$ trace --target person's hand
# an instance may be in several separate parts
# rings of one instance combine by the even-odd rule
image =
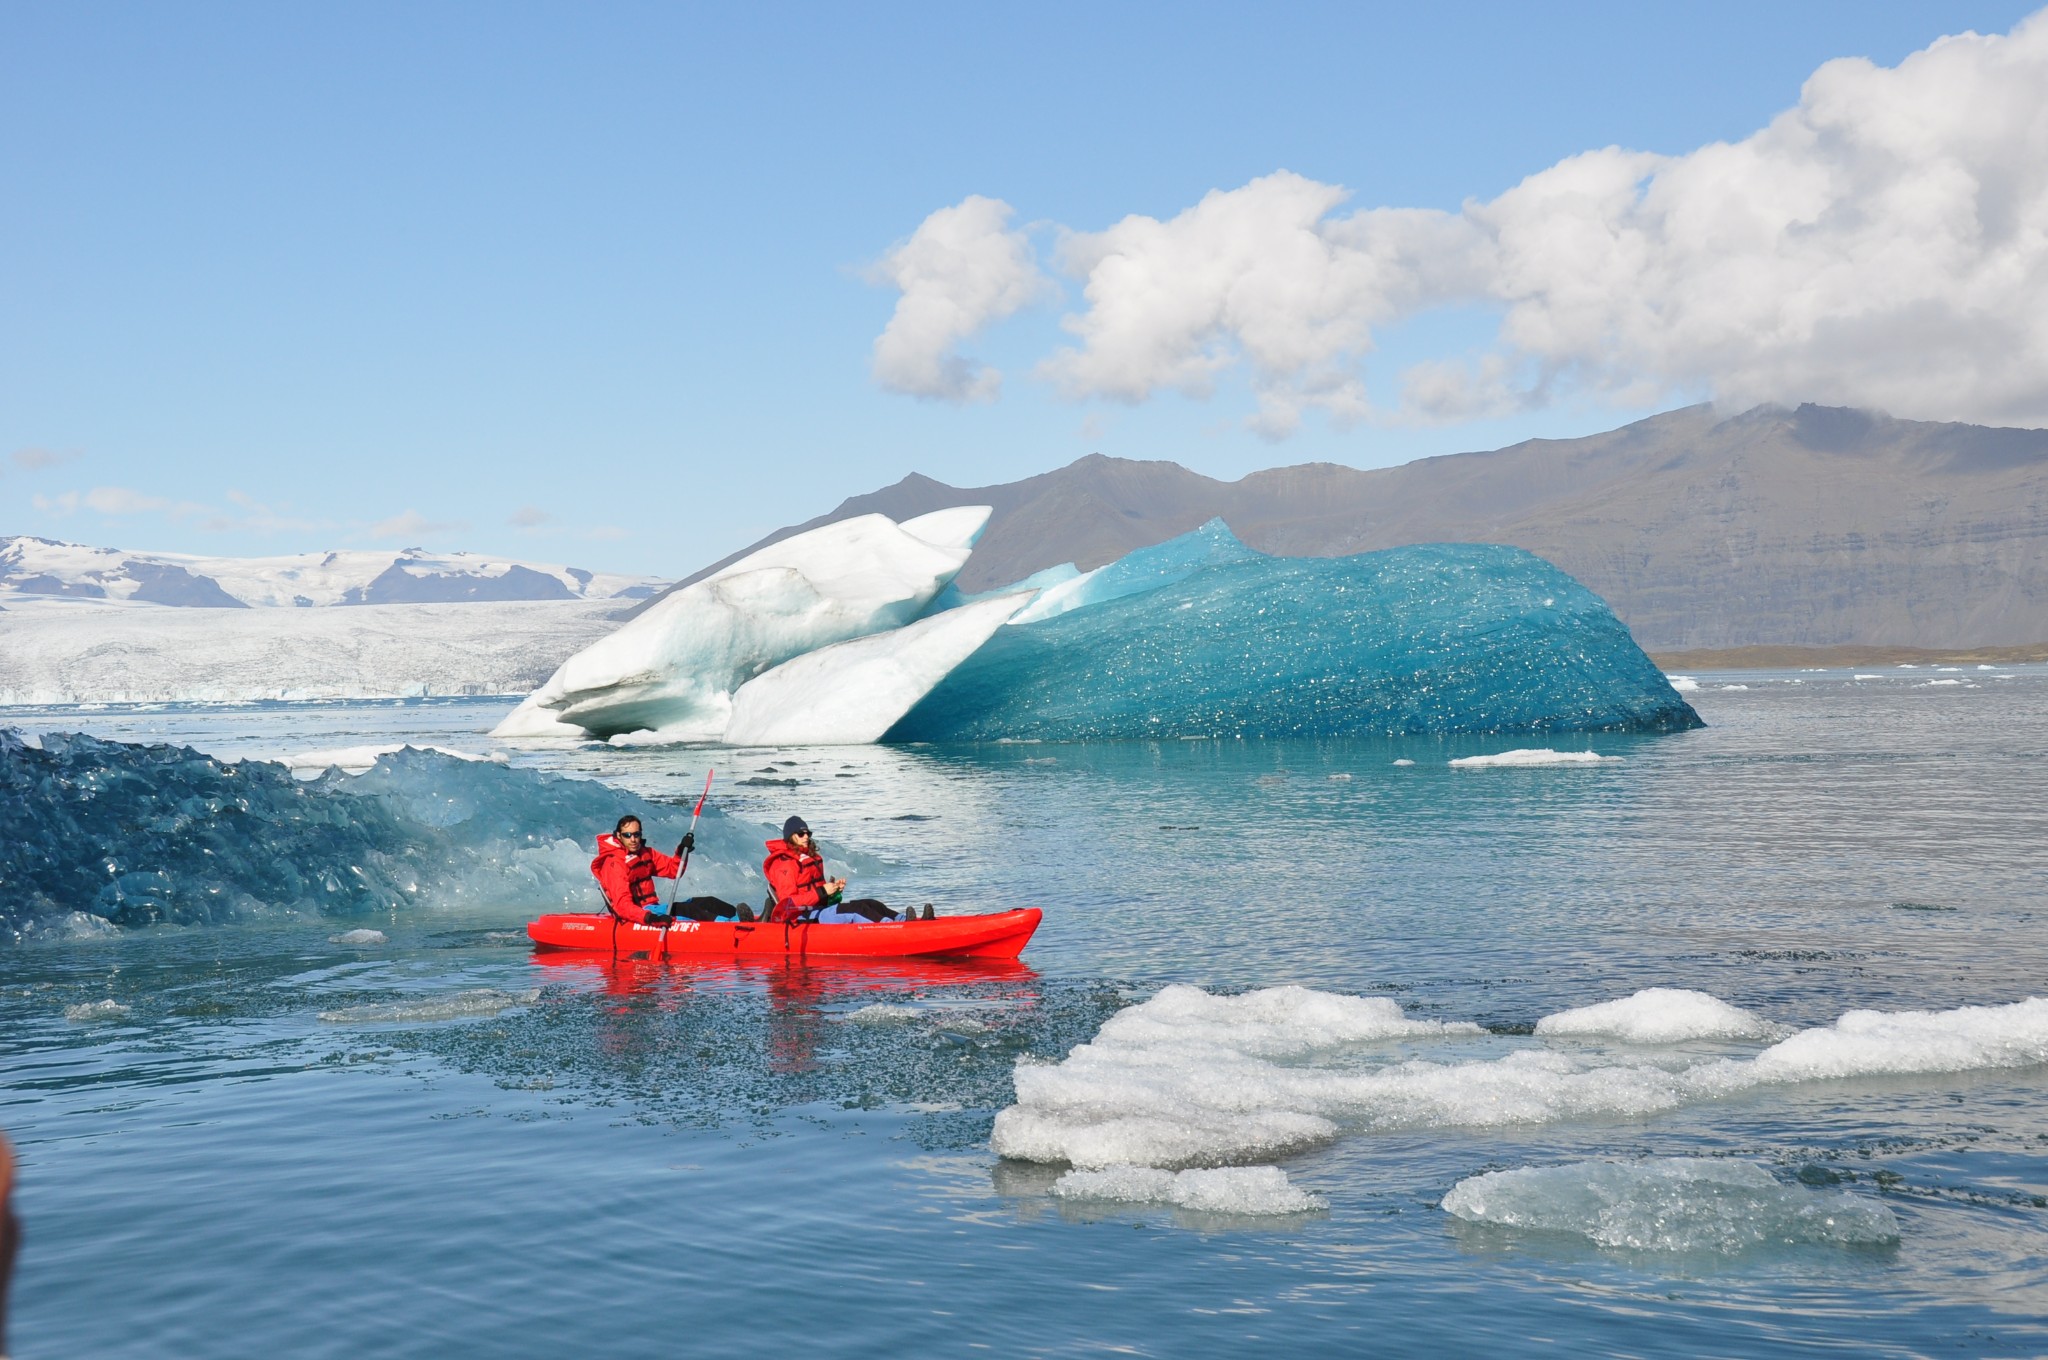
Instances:
[[[827,882],[826,886],[829,891],[833,893],[843,892],[846,886],[847,882],[844,878],[835,878]]]
[[[686,832],[679,844],[681,853],[687,854],[694,851],[694,832]]]

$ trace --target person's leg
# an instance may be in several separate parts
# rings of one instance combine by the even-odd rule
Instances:
[[[878,899],[859,899],[838,904],[840,911],[860,916],[871,922],[897,919],[900,914]]]

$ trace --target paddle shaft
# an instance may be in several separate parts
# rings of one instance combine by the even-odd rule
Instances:
[[[671,905],[670,920],[672,924],[675,904],[681,901],[682,879],[687,870],[690,855],[693,851],[694,831],[711,787],[715,769],[708,769],[704,788],[696,805],[685,842],[679,843],[680,861]],[[668,928],[664,925],[664,937]]]

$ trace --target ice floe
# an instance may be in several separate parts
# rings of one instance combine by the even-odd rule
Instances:
[[[1559,751],[1548,748],[1526,748],[1452,759],[1448,762],[1450,766],[1460,768],[1580,766],[1619,762],[1623,757],[1601,755],[1592,751]]]
[[[1641,990],[1625,998],[1544,1016],[1534,1027],[1539,1036],[1605,1036],[1642,1044],[1667,1044],[1700,1039],[1760,1038],[1783,1031],[1761,1017],[1700,991],[1657,987]]]
[[[1714,1058],[1683,1064],[1543,1046],[1491,1035],[1480,1046],[1509,1048],[1501,1054],[1432,1062],[1403,1053],[1425,1039],[1472,1049],[1474,1026],[1408,1019],[1389,1001],[1282,988],[1227,998],[1175,986],[1110,1018],[1095,1038],[1056,1064],[1025,1061],[1015,1069],[1016,1102],[996,1116],[991,1145],[1002,1156],[1092,1169],[1123,1165],[1177,1168],[1263,1161],[1351,1133],[1438,1127],[1492,1127],[1566,1120],[1632,1120],[1745,1091],[1820,1080],[2024,1067],[2048,1063],[2048,999],[1937,1012],[1850,1011],[1833,1024],[1799,1031],[1748,1058]],[[1663,1006],[1637,1001],[1632,1011],[1639,1022]],[[1392,1052],[1360,1046],[1395,1039]],[[1697,1023],[1671,1025],[1697,1037]]]
[[[1844,1191],[1825,1191],[1781,1183],[1760,1165],[1731,1159],[1658,1158],[1625,1162],[1599,1160],[1486,1173],[1460,1181],[1443,1200],[1443,1210],[1463,1220],[1521,1230],[1568,1234],[1611,1248],[1658,1252],[1734,1254],[1764,1245],[1892,1243],[1901,1235],[1891,1209]]]
[[[64,1014],[68,1021],[79,1024],[117,1022],[129,1018],[132,1013],[131,1007],[110,999],[95,1002],[74,1004],[66,1007]]]
[[[349,947],[376,947],[388,944],[388,938],[384,932],[369,928],[359,928],[340,933],[329,937],[328,943]]]
[[[1198,1212],[1235,1215],[1288,1215],[1327,1208],[1324,1198],[1293,1185],[1284,1171],[1272,1165],[1170,1171],[1156,1168],[1124,1165],[1094,1170],[1074,1170],[1063,1175],[1051,1186],[1053,1195],[1070,1200],[1167,1204]]]
[[[1670,675],[1668,679],[1673,689],[1681,693],[1697,692],[1700,688],[1700,684],[1695,677],[1684,675]]]

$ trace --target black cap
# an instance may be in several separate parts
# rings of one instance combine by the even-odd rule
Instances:
[[[785,822],[782,830],[783,838],[786,840],[799,833],[808,833],[810,829],[807,824],[801,817],[791,816]]]

